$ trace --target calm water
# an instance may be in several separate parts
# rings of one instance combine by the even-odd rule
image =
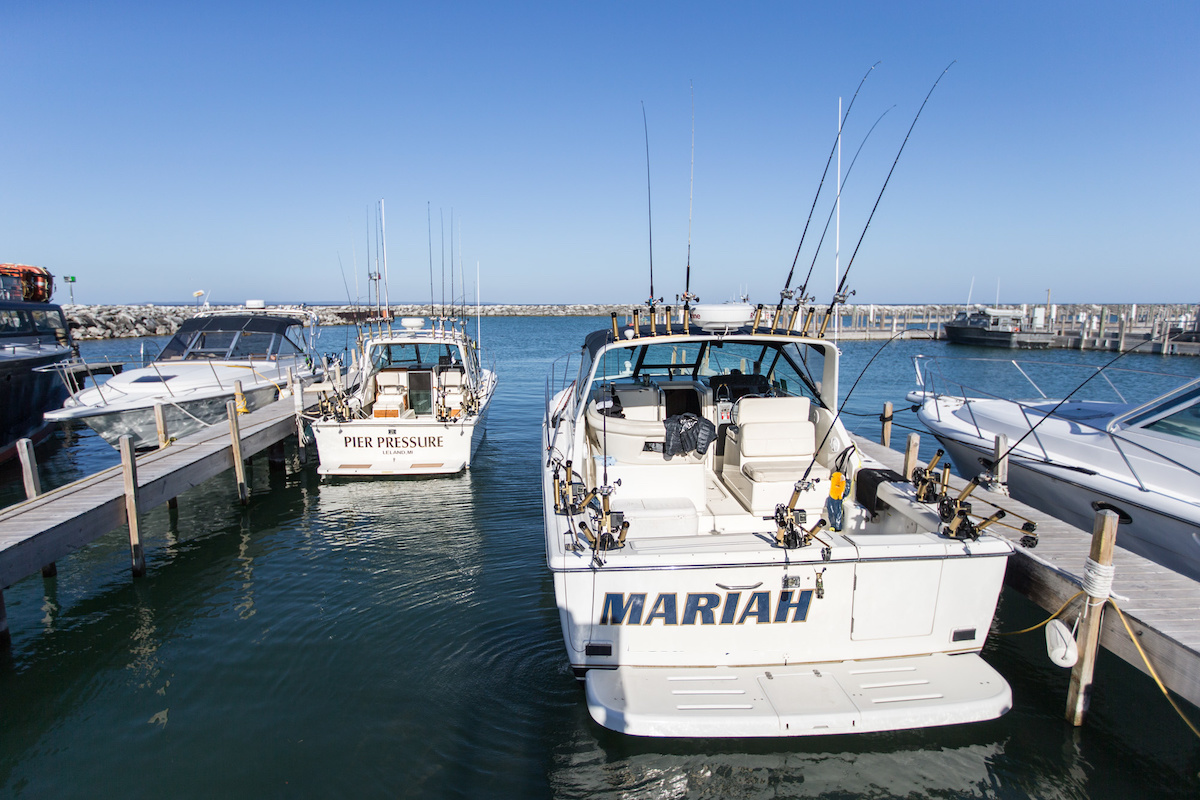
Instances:
[[[616,798],[937,797],[1067,798],[1200,797],[1200,746],[1142,674],[1102,652],[1089,723],[1077,731],[1062,721],[1068,674],[1048,663],[1041,634],[991,638],[984,655],[1012,684],[1016,707],[1000,720],[971,726],[863,736],[756,741],[640,740],[609,733],[590,722],[581,692],[567,669],[542,542],[538,481],[539,425],[547,365],[605,319],[484,319],[485,351],[501,375],[485,442],[471,473],[451,478],[353,482],[318,479],[313,463],[272,474],[263,458],[251,467],[253,500],[243,509],[226,474],[181,497],[177,513],[159,508],[143,516],[149,574],[130,579],[127,541],[119,530],[60,563],[58,579],[27,578],[5,591],[14,647],[0,658],[0,795],[7,797],[607,797]],[[900,408],[914,383],[911,354],[992,355],[930,342],[890,344],[872,365],[846,405],[849,428],[877,436],[879,407],[889,398]],[[115,452],[84,428],[39,449],[45,483],[61,483],[117,461]],[[1041,620],[1043,613],[1016,595],[1004,595],[996,628],[1011,631]],[[844,393],[880,343],[845,343]],[[1200,359],[1138,357],[1137,367],[1196,374]],[[0,469],[0,504],[20,498],[19,473],[11,466]],[[87,344],[91,353],[134,354],[137,344]],[[1104,354],[1055,353],[1054,358],[1104,363]],[[341,349],[341,330],[326,331],[322,349]],[[915,414],[898,410],[896,421],[915,426]]]

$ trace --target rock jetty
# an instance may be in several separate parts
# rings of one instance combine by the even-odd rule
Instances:
[[[192,305],[92,305],[64,304],[63,309],[76,339],[86,340],[173,335],[182,323],[202,310],[236,310],[236,306],[211,306],[206,309]],[[535,305],[486,305],[479,309],[482,316],[609,316],[612,312],[631,314],[635,306],[588,304],[556,305],[539,304]],[[373,309],[350,306],[304,306],[308,310],[315,312],[323,325],[349,324],[373,315]],[[406,305],[392,305],[392,317],[429,316],[430,305]],[[470,306],[464,315],[473,316],[476,310]]]

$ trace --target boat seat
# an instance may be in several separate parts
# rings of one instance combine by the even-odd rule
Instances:
[[[408,409],[407,370],[384,370],[374,375],[375,387],[375,397],[373,409],[373,416],[377,418],[386,418],[402,416],[404,411]]]
[[[815,427],[809,418],[810,404],[806,397],[747,397],[737,400],[734,409],[735,424],[726,429],[724,457],[721,473],[722,481],[753,514],[772,514],[776,505],[789,501],[796,482],[806,475],[820,481],[802,495],[799,507],[819,514],[827,494],[829,469],[814,461],[816,452]]]

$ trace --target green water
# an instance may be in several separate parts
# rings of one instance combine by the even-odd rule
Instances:
[[[1068,673],[1049,664],[1041,636],[991,637],[984,655],[1012,683],[1015,708],[1000,720],[970,726],[859,736],[756,741],[633,740],[594,725],[567,665],[543,549],[538,481],[540,420],[547,366],[604,319],[483,319],[485,361],[494,358],[500,382],[476,465],[457,478],[333,482],[292,458],[285,472],[272,472],[263,457],[251,464],[252,502],[239,506],[231,475],[222,475],[181,497],[177,513],[162,507],[143,515],[148,574],[130,579],[127,541],[119,530],[59,563],[58,578],[28,577],[4,592],[14,644],[0,659],[0,796],[13,798],[528,797],[678,798],[879,797],[1123,798],[1200,796],[1200,745],[1143,675],[1103,652],[1089,722],[1078,731],[1063,721]],[[913,384],[911,354],[962,353],[938,342],[892,344],[872,365],[846,406],[848,427],[875,436],[882,401],[891,398],[899,409]],[[39,450],[47,482],[61,482],[116,461],[115,452],[84,430]],[[995,628],[1010,631],[1041,620],[1042,612],[1017,595],[1004,594]],[[847,343],[844,392],[880,343]],[[0,472],[0,503],[20,498],[19,476],[11,466]],[[1195,373],[1200,360],[1155,358],[1153,368]],[[915,414],[897,412],[897,422],[916,425]],[[1063,354],[1067,358],[1104,360],[1096,354]]]

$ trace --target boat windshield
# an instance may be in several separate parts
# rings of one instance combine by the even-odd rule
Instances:
[[[374,372],[386,368],[430,368],[434,366],[444,366],[461,365],[463,361],[458,347],[449,343],[429,342],[420,343],[409,342],[405,343],[383,343],[372,346],[370,357]]]
[[[1200,386],[1179,399],[1191,404],[1144,426],[1145,429],[1193,440],[1200,441]]]
[[[730,382],[726,377],[742,382],[760,392],[774,391],[786,395],[806,395],[819,400],[818,387],[825,357],[818,348],[788,342],[733,340],[724,339],[675,342],[652,342],[614,347],[601,354],[595,373],[595,381],[688,380],[706,382],[715,389]]]
[[[236,360],[274,359],[283,356],[303,355],[304,328],[294,320],[251,316],[236,316],[226,319],[217,317],[197,318],[185,322],[163,350],[157,361],[204,360]]]

